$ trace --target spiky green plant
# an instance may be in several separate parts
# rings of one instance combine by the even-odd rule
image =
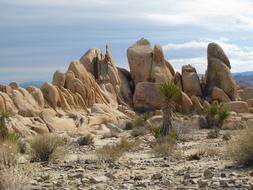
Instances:
[[[172,126],[171,119],[172,115],[173,105],[175,99],[180,93],[180,91],[178,87],[173,83],[167,82],[169,83],[164,83],[160,84],[159,89],[164,99],[163,114],[163,122],[162,126],[160,130],[160,134],[163,136],[167,136]]]
[[[208,128],[221,128],[225,119],[227,119],[229,116],[229,112],[226,108],[223,103],[220,103],[216,101],[214,101],[211,105],[206,108],[205,112],[208,125]]]

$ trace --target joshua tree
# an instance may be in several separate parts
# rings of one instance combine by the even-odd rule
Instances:
[[[159,89],[164,98],[163,115],[163,123],[160,130],[160,134],[163,136],[164,136],[168,135],[170,130],[172,126],[171,120],[173,104],[174,100],[179,94],[180,92],[178,87],[173,83],[162,83],[161,85],[160,83]]]

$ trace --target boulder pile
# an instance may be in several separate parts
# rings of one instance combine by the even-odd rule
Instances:
[[[0,112],[8,112],[11,117],[10,125],[10,129],[23,135],[27,135],[32,134],[63,130],[78,130],[84,126],[102,125],[107,123],[120,124],[123,120],[128,119],[134,116],[133,110],[154,110],[161,109],[162,105],[162,98],[158,89],[159,83],[170,82],[174,82],[179,88],[181,92],[176,101],[176,105],[177,111],[184,113],[201,112],[207,104],[215,100],[225,102],[229,110],[242,113],[247,113],[253,110],[253,88],[238,88],[231,74],[231,64],[226,54],[218,44],[210,43],[207,49],[207,69],[205,74],[200,78],[195,68],[191,65],[183,65],[181,73],[175,71],[171,63],[166,60],[162,49],[160,45],[155,45],[152,47],[150,42],[146,39],[142,38],[127,49],[127,55],[130,71],[117,67],[111,52],[107,45],[105,55],[97,48],[89,49],[79,60],[75,60],[71,62],[66,72],[56,71],[53,76],[52,83],[45,83],[39,88],[35,87],[21,88],[14,82],[8,85],[0,85]],[[70,119],[74,115],[75,120]],[[18,128],[16,123],[19,123]]]

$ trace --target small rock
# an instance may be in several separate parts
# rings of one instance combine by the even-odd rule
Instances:
[[[210,169],[206,169],[203,174],[203,175],[205,179],[209,179],[213,178],[214,174],[213,173]]]
[[[151,178],[151,180],[162,180],[163,177],[162,174],[158,173],[154,174],[153,174]]]
[[[249,176],[253,177],[253,171],[251,171],[250,173],[249,171]]]
[[[82,178],[84,177],[84,174],[82,173],[69,173],[68,175],[68,179]]]
[[[220,177],[221,176],[223,178],[227,177],[226,176],[226,173],[221,173]]]
[[[101,176],[99,177],[92,177],[90,178],[90,182],[95,183],[107,182],[109,179],[109,178],[105,176]]]
[[[198,181],[198,185],[200,188],[204,188],[208,186],[208,180],[200,180]]]

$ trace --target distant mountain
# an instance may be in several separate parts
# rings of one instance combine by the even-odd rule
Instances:
[[[250,72],[235,73],[233,75],[234,79],[236,80],[238,84],[246,86],[253,86],[253,71],[248,71]]]
[[[38,87],[42,86],[45,82],[43,81],[30,81],[26,82],[20,83],[20,86],[24,88],[31,86]]]

